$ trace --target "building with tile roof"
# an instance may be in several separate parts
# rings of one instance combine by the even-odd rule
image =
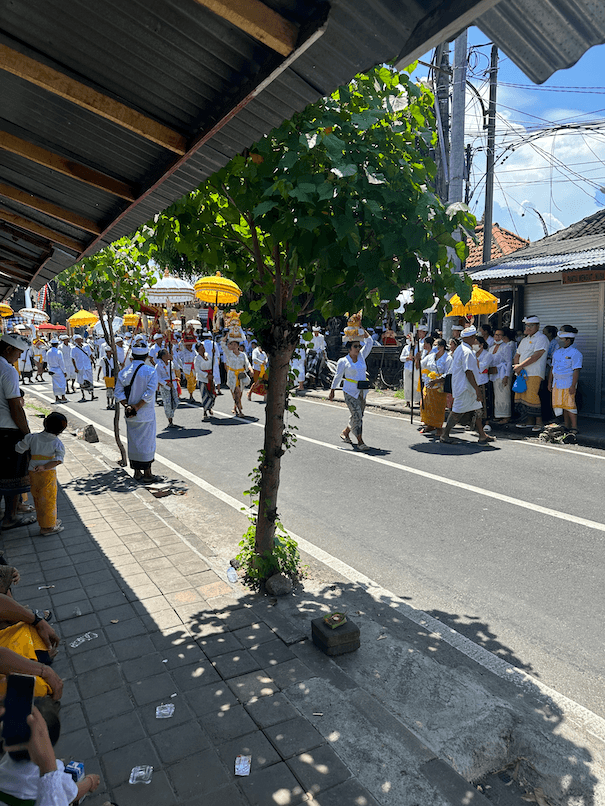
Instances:
[[[514,233],[502,227],[497,223],[492,224],[492,237],[491,256],[492,260],[497,260],[518,250],[529,245],[530,241],[521,237]],[[466,269],[471,269],[483,265],[483,239],[484,227],[483,223],[478,223],[475,229],[476,243],[469,239],[467,242],[469,247],[469,255],[465,264]]]

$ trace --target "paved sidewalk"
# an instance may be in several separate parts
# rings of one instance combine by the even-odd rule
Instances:
[[[54,668],[66,681],[62,713],[63,733],[56,750],[59,757],[84,761],[88,772],[99,772],[103,784],[86,806],[99,806],[109,800],[123,806],[285,806],[305,802],[319,806],[480,806],[489,800],[468,782],[521,758],[531,757],[528,775],[543,783],[540,773],[547,772],[547,792],[560,790],[559,779],[602,804],[597,751],[575,734],[557,705],[545,699],[532,682],[518,689],[442,639],[431,623],[420,621],[389,593],[351,584],[325,584],[279,601],[247,593],[240,584],[230,585],[216,569],[212,550],[124,471],[109,466],[96,448],[65,434],[66,462],[60,469],[59,514],[66,528],[60,535],[41,538],[36,525],[2,534],[7,559],[23,574],[15,598],[34,608],[51,608],[64,645]],[[309,640],[310,620],[332,609],[346,609],[363,632],[359,651],[336,659],[325,657]],[[132,766],[153,765],[153,780],[149,786],[127,784]],[[252,755],[251,776],[236,779],[233,765],[238,754]],[[156,707],[167,702],[176,705],[171,719],[156,719]],[[91,638],[75,648],[69,644],[88,632]]]

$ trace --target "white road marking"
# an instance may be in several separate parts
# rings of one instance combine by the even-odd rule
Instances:
[[[389,590],[383,588],[367,576],[315,545],[287,530],[303,551],[353,583],[365,588],[376,601],[390,601],[389,607],[430,632],[466,656],[502,679],[512,682],[517,687],[534,694],[536,687],[580,728],[605,742],[605,720],[589,710],[482,647],[423,611],[416,609]],[[233,508],[247,515],[254,512],[236,499],[162,456],[160,462]],[[113,438],[113,432],[85,415],[70,409],[73,414]],[[337,450],[343,448],[304,438],[309,441]],[[180,539],[198,554],[197,550],[179,534]],[[36,391],[38,395],[49,402],[53,402],[48,396]],[[440,481],[450,481],[439,477],[433,477]],[[389,463],[402,469],[411,469]],[[223,418],[231,415],[220,413]],[[365,458],[377,458],[356,454]],[[242,420],[254,425],[263,425]]]
[[[344,452],[351,456],[376,463],[450,486],[480,495],[531,511],[605,533],[605,523],[599,522],[573,515],[510,496],[418,469],[407,466],[382,458],[359,452],[353,449]],[[161,454],[156,452],[166,466],[197,484],[196,477],[184,468],[172,462]],[[336,451],[342,452],[343,447],[311,438],[297,433],[298,440]],[[232,506],[231,501],[237,501],[227,494],[200,479],[203,483],[201,487]],[[220,412],[215,412],[214,416],[236,419],[243,423],[265,429],[263,424]],[[104,433],[113,436],[113,432],[76,411],[71,410],[74,414],[97,427]],[[43,399],[53,402],[50,398],[36,391]],[[241,509],[243,505],[238,503],[237,509]]]
[[[560,452],[565,452],[572,455],[579,456],[589,457],[594,459],[605,460],[605,456],[602,456],[581,451],[577,451],[558,446],[541,443],[531,442],[527,442],[518,440],[514,442],[516,444],[553,450]]]

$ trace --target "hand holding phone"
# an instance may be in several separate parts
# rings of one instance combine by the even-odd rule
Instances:
[[[5,710],[2,729],[2,737],[5,746],[17,745],[26,743],[30,740],[31,730],[27,719],[32,713],[34,694],[35,677],[30,675],[10,674],[7,678],[7,687],[4,705]]]

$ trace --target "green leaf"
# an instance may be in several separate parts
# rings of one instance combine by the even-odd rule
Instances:
[[[254,217],[263,215],[273,209],[277,206],[277,201],[269,200],[271,201],[265,201],[260,203],[252,210],[252,214]]]

